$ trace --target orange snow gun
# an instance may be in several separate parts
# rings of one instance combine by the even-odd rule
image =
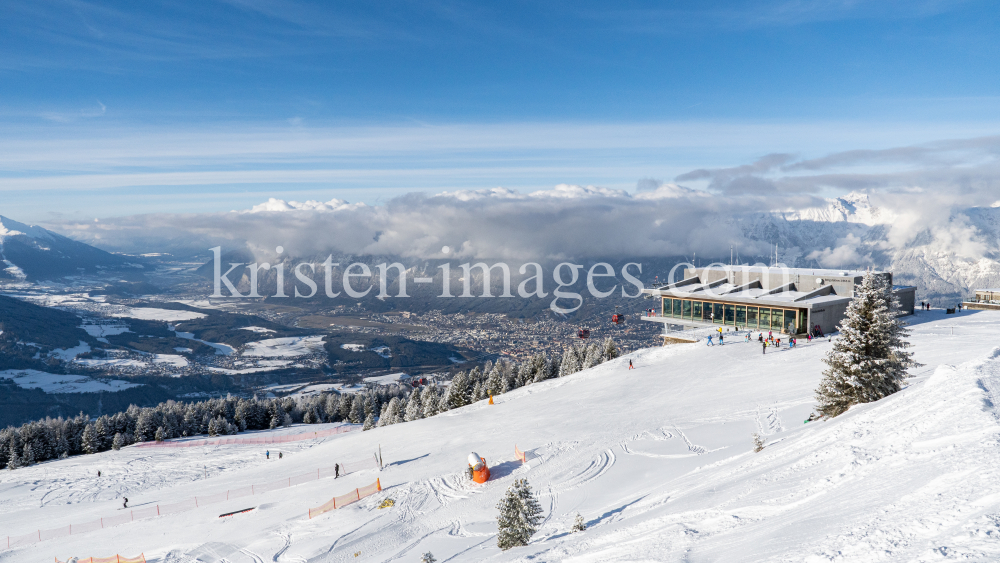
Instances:
[[[474,452],[469,457],[469,465],[472,471],[472,477],[475,482],[480,483],[484,483],[490,479],[490,471],[484,459]]]

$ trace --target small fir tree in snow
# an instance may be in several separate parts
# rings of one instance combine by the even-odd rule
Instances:
[[[375,428],[375,423],[374,414],[370,413],[365,419],[364,424],[362,430],[365,431]],[[381,423],[381,418],[380,421]]]
[[[163,427],[161,426],[162,427],[158,427],[154,435],[154,438],[156,442],[163,442],[165,438],[165,432]]]
[[[498,395],[504,393],[504,379],[503,370],[501,365],[499,362],[494,365],[488,374],[486,386],[486,391],[488,395]]]
[[[423,409],[423,417],[426,418],[433,416],[438,413],[439,396],[438,395],[437,386],[432,383],[432,384],[425,386],[421,392],[421,402]]]
[[[121,449],[125,444],[125,439],[121,433],[116,433],[112,441],[112,448],[117,451]]]
[[[96,438],[94,426],[92,424],[88,424],[84,429],[81,438],[83,450],[89,454],[97,453],[99,450],[99,445]]]
[[[898,318],[898,303],[886,278],[868,271],[857,289],[854,300],[849,304],[845,318],[838,327],[840,335],[823,361],[829,366],[816,391],[819,413],[832,418],[846,411],[850,406],[879,400],[900,390],[907,375],[906,369],[914,364],[911,353],[904,351],[910,345],[903,339],[909,332]]]
[[[536,531],[541,519],[542,509],[529,484],[525,478],[514,481],[499,504],[497,546],[506,551],[513,547],[528,545],[531,537]]]
[[[12,470],[22,467],[20,456],[17,449],[16,444],[12,443],[11,445],[7,463],[7,469]]]
[[[580,371],[580,367],[577,353],[575,347],[571,346],[564,351],[560,367],[559,377],[564,377]]]
[[[35,457],[34,450],[31,443],[25,443],[21,460],[21,464],[26,467],[35,464]]]
[[[764,449],[765,443],[762,437],[758,433],[753,433],[752,438],[754,446],[754,452],[758,453]]]
[[[575,519],[574,524],[571,531],[576,532],[585,531],[587,528],[583,518],[581,514],[577,513]]]
[[[431,552],[426,552],[426,553],[422,555],[420,562],[421,563],[436,563],[437,561],[436,559]]]

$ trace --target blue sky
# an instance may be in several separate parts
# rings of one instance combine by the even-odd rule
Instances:
[[[953,1],[563,2],[156,2],[72,2],[35,0],[5,2],[0,27],[0,182],[0,214],[31,222],[156,212],[205,212],[245,209],[270,197],[380,203],[409,192],[504,187],[528,192],[562,183],[605,186],[633,191],[644,177],[668,182],[691,169],[737,166],[777,151],[811,158],[854,149],[880,149],[995,134],[1000,121],[999,16],[994,3]]]

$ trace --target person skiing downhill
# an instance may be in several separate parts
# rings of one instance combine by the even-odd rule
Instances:
[[[335,479],[338,478],[339,478],[339,474],[340,468],[339,463],[335,463]]]
[[[265,452],[267,453],[265,454],[267,459],[269,460],[269,450]]]
[[[128,499],[129,498],[125,497],[124,498],[123,508],[127,508]]]
[[[630,370],[634,369],[634,367],[631,358],[629,361],[629,365],[628,369]]]

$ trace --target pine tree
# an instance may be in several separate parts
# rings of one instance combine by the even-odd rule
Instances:
[[[601,345],[595,343],[586,348],[587,350],[584,365],[588,368],[598,365],[604,362],[604,351]]]
[[[404,418],[405,421],[410,421],[417,420],[423,417],[423,407],[420,400],[421,392],[416,390],[411,393],[406,406]]]
[[[448,389],[445,400],[450,410],[451,409],[459,408],[468,404],[470,391],[469,381],[466,372],[461,371],[453,377]]]
[[[752,438],[754,445],[754,452],[758,453],[764,449],[765,443],[762,437],[758,433],[753,433]]]
[[[618,357],[619,353],[617,348],[612,338],[609,335],[604,342],[603,346],[604,350],[603,353],[604,357],[604,361],[609,361],[614,359]]]
[[[362,430],[365,431],[375,428],[375,423],[374,414],[370,412],[365,419]]]
[[[89,454],[97,453],[100,450],[96,440],[94,425],[88,424],[85,428],[81,437],[82,441],[82,447],[85,452]]]
[[[112,448],[117,451],[121,449],[125,444],[125,439],[121,433],[116,433],[113,439],[112,444]]]
[[[587,528],[583,518],[581,514],[577,513],[575,519],[572,529],[573,532],[585,531]]]
[[[499,362],[494,365],[488,373],[486,383],[486,391],[488,395],[498,395],[504,393],[504,383],[503,370]]]
[[[161,426],[159,427],[158,427],[155,433],[154,438],[156,442],[162,442],[164,441],[166,432],[162,426]]]
[[[374,417],[374,413],[370,411],[366,413],[364,398],[360,395],[356,395],[353,400],[351,405],[351,409],[349,417],[350,422],[356,424],[362,423],[367,418],[368,414],[372,414]]]
[[[438,408],[440,399],[436,385],[432,383],[432,384],[425,386],[421,393],[421,403],[423,406],[423,417],[428,418],[438,413]]]
[[[578,357],[574,346],[572,346],[565,350],[560,365],[559,377],[565,377],[579,371],[580,367],[578,361]]]
[[[21,463],[25,467],[33,465],[36,461],[34,450],[31,443],[25,443],[22,456]]]
[[[527,545],[531,537],[536,531],[541,519],[542,509],[529,484],[525,478],[514,481],[499,504],[498,527],[497,543],[500,548],[505,551],[513,547]]]
[[[818,410],[822,416],[833,417],[845,412],[851,405],[879,400],[900,390],[907,376],[907,369],[914,364],[911,353],[904,351],[910,344],[903,339],[909,332],[898,318],[898,303],[886,277],[868,271],[856,291],[855,297],[848,307],[846,316],[838,327],[840,334],[824,361],[828,366],[817,390]]]
[[[12,441],[10,448],[10,451],[8,456],[7,467],[10,470],[19,469],[22,465],[20,455],[17,447],[16,442]]]
[[[426,552],[426,553],[422,555],[420,562],[421,563],[436,563],[437,561],[436,559],[431,552]]]

